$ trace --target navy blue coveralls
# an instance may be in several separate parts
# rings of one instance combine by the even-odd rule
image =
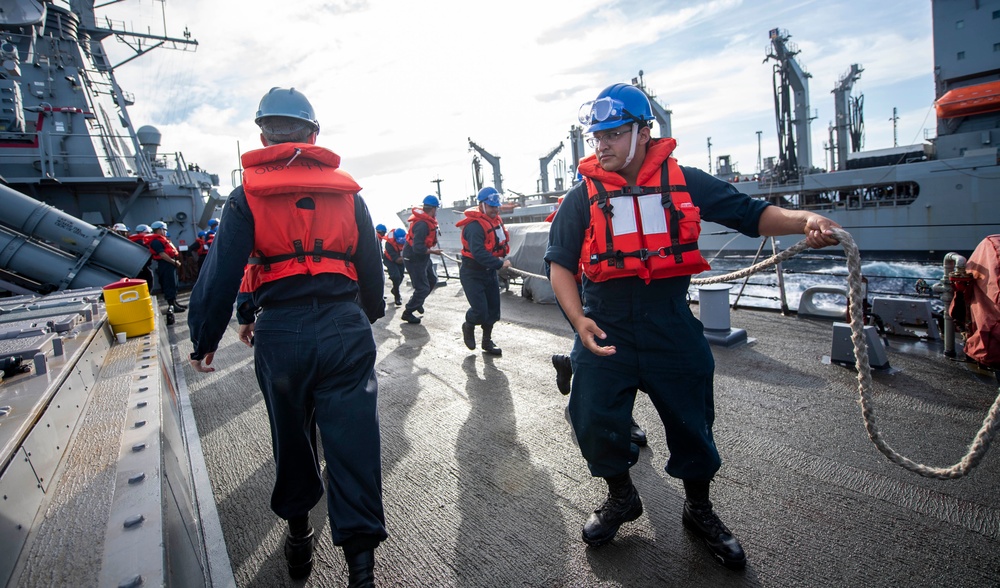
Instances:
[[[437,283],[437,277],[426,244],[426,240],[430,230],[429,225],[421,220],[416,220],[413,225],[412,231],[413,245],[408,242],[403,249],[404,266],[410,278],[414,291],[405,306],[405,311],[412,313],[423,307],[424,302]]]
[[[381,253],[367,206],[359,195],[355,195],[355,219],[359,233],[358,247],[352,262],[357,268],[357,282],[341,274],[295,275],[264,284],[253,293],[253,304],[240,304],[240,323],[254,322],[253,310],[259,308],[254,331],[255,372],[268,410],[277,475],[271,498],[271,510],[287,521],[307,514],[323,496],[323,474],[320,470],[315,436],[318,428],[326,462],[327,505],[334,544],[358,550],[371,549],[387,537],[382,500],[380,436],[377,409],[376,348],[370,324],[385,315],[384,276],[380,263]],[[242,187],[234,190],[226,205],[220,226],[191,296],[188,320],[194,351],[190,358],[197,360],[216,349],[228,325],[247,259],[253,247],[255,222]]]
[[[635,276],[595,283],[583,277],[584,314],[608,334],[599,344],[616,346],[617,353],[603,358],[587,350],[576,333],[571,355],[573,374],[569,411],[580,448],[593,476],[610,477],[625,473],[638,459],[639,447],[630,442],[631,416],[636,393],[640,389],[646,392],[664,424],[669,454],[665,470],[672,477],[691,480],[710,480],[722,464],[712,434],[715,413],[713,389],[714,360],[700,321],[693,316],[685,299],[691,277],[682,277],[654,280],[647,284]],[[704,220],[716,222],[755,238],[760,215],[767,204],[739,192],[736,188],[697,169],[681,166],[689,191]],[[569,191],[552,223],[545,259],[576,273],[591,212],[586,187],[583,182]]]
[[[402,257],[401,251],[397,251],[389,241],[384,242],[384,254],[382,261],[392,283],[391,292],[397,300],[400,296],[399,287],[403,280],[404,276],[404,265],[400,261]]]
[[[503,265],[503,259],[495,256],[485,248],[485,233],[482,226],[477,222],[471,222],[463,227],[463,238],[474,257],[470,258],[463,256],[459,274],[463,289],[470,306],[466,313],[465,322],[474,325],[490,326],[500,320],[500,290],[497,272]]]

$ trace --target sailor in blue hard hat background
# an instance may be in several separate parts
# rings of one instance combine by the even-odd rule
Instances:
[[[716,513],[709,497],[710,485],[722,463],[714,439],[713,356],[701,324],[692,314],[686,299],[691,276],[709,268],[697,247],[701,219],[717,222],[751,237],[802,234],[814,249],[835,244],[831,229],[839,226],[826,217],[807,211],[786,210],[740,193],[736,187],[695,168],[680,166],[673,157],[675,139],[651,137],[652,112],[647,96],[635,86],[614,83],[579,111],[595,153],[581,160],[578,167],[585,180],[569,190],[552,223],[545,257],[557,301],[576,331],[571,357],[573,370],[569,408],[574,433],[592,475],[603,478],[609,488],[607,498],[583,524],[582,540],[593,547],[610,542],[623,524],[641,517],[643,506],[628,470],[638,461],[639,447],[630,441],[631,415],[636,392],[645,391],[663,421],[669,453],[665,472],[682,481],[685,493],[682,524],[727,567],[741,570],[747,561],[741,544]],[[582,298],[574,276],[582,271]]]
[[[383,251],[383,264],[386,269],[392,285],[391,292],[394,298],[394,303],[397,307],[402,305],[401,294],[399,289],[405,274],[402,252],[406,242],[406,231],[400,228],[386,235]]]
[[[500,320],[500,289],[497,271],[511,267],[511,261],[505,258],[509,253],[509,235],[499,215],[501,202],[499,193],[494,187],[483,187],[477,195],[477,207],[465,211],[465,217],[456,224],[461,229],[462,253],[462,263],[460,269],[460,280],[466,297],[470,305],[462,328],[464,344],[471,350],[476,349],[475,326],[482,325],[482,349],[490,355],[502,355],[502,350],[493,343],[492,334],[494,324]]]
[[[409,227],[403,252],[404,265],[414,290],[401,316],[402,321],[413,324],[419,324],[422,318],[414,316],[414,312],[424,313],[423,304],[429,294],[437,284],[437,276],[430,256],[440,254],[441,250],[438,246],[438,235],[436,215],[440,202],[436,196],[428,195],[423,200],[421,207],[412,209],[411,215],[408,219]]]

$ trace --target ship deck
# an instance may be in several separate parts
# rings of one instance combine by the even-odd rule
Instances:
[[[395,306],[373,326],[377,345],[385,511],[390,538],[377,550],[376,577],[380,586],[545,586],[996,586],[1000,581],[1000,456],[996,447],[968,477],[946,481],[921,477],[889,462],[867,438],[858,401],[856,371],[824,360],[831,354],[832,323],[752,310],[733,311],[732,327],[746,330],[751,342],[732,348],[716,347],[716,437],[724,463],[712,488],[717,511],[742,542],[749,560],[745,571],[736,573],[718,565],[681,525],[682,486],[662,470],[668,456],[663,429],[649,400],[640,393],[633,413],[650,438],[631,474],[644,502],[644,515],[622,527],[612,544],[590,549],[580,540],[581,525],[606,494],[604,483],[591,477],[575,444],[565,412],[567,399],[556,390],[550,355],[569,351],[572,331],[555,306],[532,303],[512,291],[502,294],[502,319],[493,334],[505,355],[495,358],[465,349],[460,328],[467,305],[459,283],[453,279],[430,295],[421,325],[402,324]],[[206,375],[183,369],[232,569],[238,587],[337,586],[346,582],[346,566],[329,533],[324,500],[311,515],[319,539],[313,573],[303,584],[288,580],[282,553],[284,526],[268,508],[274,472],[266,410],[254,376],[251,351],[237,340],[235,320],[215,356],[217,371]],[[995,375],[947,358],[932,346],[892,341],[887,351],[892,369],[875,373],[874,407],[879,426],[894,449],[920,463],[947,467],[963,455],[998,392]],[[169,334],[182,358],[190,351],[186,325],[179,319]]]

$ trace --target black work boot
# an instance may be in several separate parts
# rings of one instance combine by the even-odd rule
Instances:
[[[462,325],[462,330],[464,342],[468,349],[475,350],[476,346],[475,333],[475,325],[465,322]]]
[[[682,518],[683,525],[703,542],[717,559],[728,568],[736,570],[744,569],[746,562],[746,556],[739,542],[716,514],[709,498],[709,481],[700,481],[684,480],[686,498]]]
[[[345,559],[348,565],[348,588],[374,588],[374,549],[370,549],[349,555],[345,549]]]
[[[636,520],[643,512],[642,505],[639,495],[630,478],[628,472],[613,478],[605,478],[609,486],[608,497],[602,505],[590,515],[583,528],[582,535],[583,541],[591,546],[601,546],[611,541],[622,524]]]
[[[630,436],[631,442],[640,447],[645,447],[648,445],[646,434],[642,428],[637,423],[634,418],[632,418]]]
[[[187,307],[179,305],[176,300],[168,301],[168,309],[175,313],[181,313],[185,312]]]
[[[566,355],[556,354],[552,356],[552,363],[557,373],[556,382],[558,390],[564,395],[568,395],[571,390],[571,382],[573,371],[570,357]]]
[[[309,576],[312,570],[313,562],[314,532],[307,520],[305,530],[297,529],[294,533],[291,529],[294,525],[290,524],[290,529],[286,536],[284,547],[284,553],[287,563],[289,576],[293,579],[300,580]]]
[[[182,309],[187,309],[187,306],[180,303],[175,299],[174,300],[169,302],[174,306],[174,307]]]
[[[402,305],[402,302],[398,285],[394,285],[391,289],[391,293],[394,298],[394,305],[398,306]]]
[[[487,354],[498,356],[502,356],[502,349],[496,346],[492,341],[491,337],[493,326],[492,324],[488,325],[483,324],[482,327],[483,331],[482,348]]]
[[[415,316],[411,310],[405,310],[401,316],[401,320],[411,324],[418,324],[421,322],[421,318]]]

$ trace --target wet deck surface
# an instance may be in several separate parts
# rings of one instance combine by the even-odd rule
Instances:
[[[831,352],[832,324],[759,311],[734,311],[732,327],[746,329],[753,342],[733,349],[715,348],[717,421],[714,433],[724,462],[712,489],[717,511],[742,542],[749,560],[745,572],[721,568],[681,525],[682,485],[663,471],[667,455],[663,429],[649,400],[640,393],[634,414],[650,438],[631,474],[644,502],[644,515],[622,527],[612,544],[590,549],[580,539],[582,523],[606,495],[603,481],[591,477],[573,439],[565,413],[567,398],[557,393],[550,355],[569,351],[572,331],[555,306],[530,303],[511,291],[502,295],[503,317],[493,333],[504,357],[495,358],[464,348],[460,328],[467,305],[457,279],[430,295],[421,325],[402,324],[394,306],[376,325],[385,507],[390,538],[376,551],[376,573],[379,586],[566,586],[997,586],[1000,582],[1000,449],[996,445],[970,477],[945,482],[921,477],[889,462],[867,438],[858,404],[855,371],[822,361]],[[340,550],[331,544],[324,500],[311,514],[320,538],[314,572],[304,583],[288,580],[281,548],[285,526],[268,508],[274,469],[265,407],[255,379],[250,350],[237,341],[235,320],[216,354],[215,374],[185,373],[236,581],[240,587],[346,585],[346,568]],[[890,346],[891,372],[875,374],[875,414],[888,442],[902,454],[927,465],[948,466],[960,460],[996,395],[996,379],[934,353],[902,355]],[[190,351],[184,314],[172,329],[182,354]]]

